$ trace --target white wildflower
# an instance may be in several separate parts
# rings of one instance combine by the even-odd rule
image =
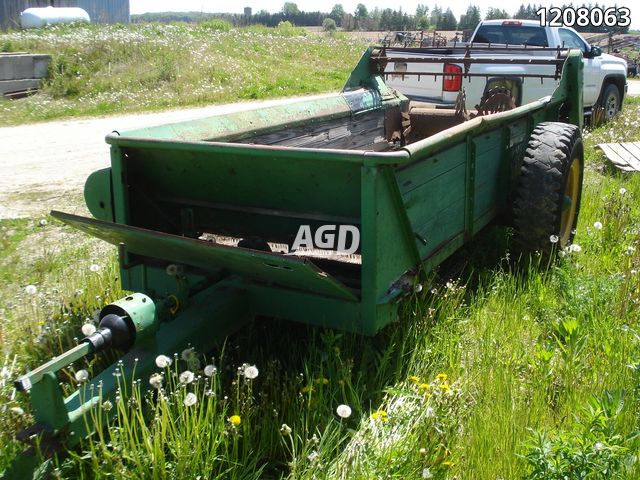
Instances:
[[[550,242],[554,244],[559,242],[559,237],[556,235],[551,235],[549,238]]]
[[[623,187],[619,189],[619,194],[621,195],[625,195],[627,192],[627,190]]]
[[[185,385],[190,383],[193,382],[193,381],[195,377],[194,373],[188,370],[186,370],[180,374],[179,379],[180,382]]]
[[[162,386],[163,381],[163,377],[160,373],[155,373],[150,376],[149,380],[149,384],[155,389],[160,389]]]
[[[246,378],[251,380],[257,378],[259,372],[256,366],[254,364],[253,366],[249,366],[245,368],[244,373],[244,375]]]
[[[108,412],[113,408],[113,405],[111,401],[107,400],[103,402],[102,406],[105,411]]]
[[[13,414],[18,415],[22,415],[24,414],[24,410],[20,407],[16,406],[15,407],[11,407],[10,410]]]
[[[319,457],[320,456],[318,452],[314,450],[309,454],[307,458],[309,462],[315,462]]]
[[[342,418],[346,418],[350,417],[352,413],[352,409],[348,405],[342,404],[336,408],[336,412],[338,416]]]
[[[597,221],[595,223],[594,221],[593,227],[597,230],[601,230],[603,228],[603,224],[601,222]]]
[[[96,328],[94,324],[92,323],[84,323],[81,328],[82,334],[86,337],[90,336],[91,335],[96,332]]]
[[[170,366],[172,362],[171,358],[168,357],[164,355],[160,355],[156,357],[155,362],[158,368],[165,368]]]
[[[191,392],[189,392],[185,397],[183,402],[185,406],[189,407],[195,405],[197,402],[197,398],[195,394]]]
[[[580,245],[576,244],[573,244],[569,246],[569,252],[576,252],[576,253],[581,251],[582,249]]]
[[[625,254],[630,255],[634,252],[635,252],[635,247],[631,246],[628,246],[625,252]]]
[[[81,369],[83,370],[78,370],[75,374],[75,378],[77,382],[81,383],[87,381],[89,377],[87,370]]]
[[[598,452],[603,451],[605,447],[603,443],[599,442],[598,442],[594,444],[594,450]]]
[[[184,349],[181,353],[181,359],[187,362],[193,361],[196,357],[195,349],[192,347],[190,348]]]
[[[97,272],[101,269],[100,265],[96,264],[92,264],[89,268],[90,271],[93,272]]]
[[[425,414],[427,418],[434,418],[436,416],[434,408],[430,406],[426,408]]]
[[[37,287],[34,285],[29,285],[25,287],[25,293],[27,293],[29,295],[33,295],[37,293]]]
[[[292,429],[286,424],[282,424],[281,428],[280,429],[281,434],[285,436],[289,436],[292,432]]]
[[[431,472],[429,468],[424,468],[422,472],[422,478],[425,479],[429,479],[433,478],[433,474]]]
[[[46,219],[42,219],[39,221],[39,225],[42,227],[46,226],[48,223]]]

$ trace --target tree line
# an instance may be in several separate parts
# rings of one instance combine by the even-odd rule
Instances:
[[[273,13],[263,10],[248,15],[242,14],[209,13],[197,12],[176,12],[148,13],[131,16],[132,22],[198,22],[218,18],[224,19],[236,26],[252,24],[261,24],[267,26],[276,26],[281,22],[287,21],[297,26],[322,26],[326,29],[333,29],[339,27],[345,30],[442,30],[446,31],[457,30],[466,31],[473,30],[483,18],[479,7],[470,5],[458,20],[449,7],[444,9],[436,4],[431,8],[425,4],[418,4],[414,12],[403,11],[401,7],[397,10],[389,8],[376,8],[369,10],[363,3],[359,3],[354,12],[347,12],[340,3],[334,5],[330,12],[315,11],[311,12],[300,11],[295,2],[285,2],[280,12]],[[484,19],[493,19],[510,18],[539,20],[537,13],[541,5],[532,4],[522,5],[512,14],[501,8],[491,7],[485,12]],[[589,32],[606,32],[610,30],[604,25],[600,27],[582,27],[574,26],[578,31]],[[593,3],[578,5],[566,4],[562,7],[606,8]],[[628,32],[628,27],[616,31]]]

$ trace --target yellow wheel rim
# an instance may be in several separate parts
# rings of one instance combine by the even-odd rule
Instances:
[[[577,211],[580,191],[581,159],[576,157],[572,161],[563,197],[562,212],[560,228],[560,244],[565,245],[569,242],[572,232]]]

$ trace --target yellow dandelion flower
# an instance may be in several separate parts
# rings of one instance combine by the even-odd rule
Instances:
[[[411,382],[415,384],[418,384],[420,381],[419,377],[415,376],[409,376],[408,379]]]
[[[301,389],[301,393],[308,394],[308,393],[312,393],[314,390],[313,386],[309,385],[307,385]]]
[[[315,380],[315,382],[316,384],[321,385],[327,385],[329,382],[330,381],[326,378],[324,377],[320,377]]]
[[[454,462],[450,461],[447,460],[447,461],[442,462],[442,465],[449,467],[452,467],[454,464]]]
[[[377,421],[386,422],[388,419],[388,415],[386,411],[380,409],[371,414],[371,418],[375,421]]]
[[[233,426],[239,426],[241,423],[241,417],[238,415],[233,415],[227,419]]]
[[[421,392],[425,392],[429,390],[430,386],[428,383],[422,383],[421,385],[420,383],[419,389]]]
[[[442,391],[448,392],[450,389],[450,385],[446,382],[443,383],[438,386]]]
[[[436,378],[438,380],[441,382],[445,382],[446,381],[448,377],[446,373],[441,373],[437,375]]]

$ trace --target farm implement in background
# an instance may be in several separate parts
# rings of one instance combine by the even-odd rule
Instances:
[[[524,251],[554,252],[550,237],[557,236],[559,247],[570,242],[578,218],[583,162],[580,128],[582,120],[582,65],[579,52],[563,56],[559,86],[552,95],[509,110],[472,112],[474,119],[453,111],[411,107],[407,98],[384,85],[383,76],[388,57],[384,50],[369,49],[354,70],[342,92],[325,98],[108,135],[106,140],[111,146],[111,167],[94,172],[85,183],[85,202],[94,219],[53,211],[54,218],[118,247],[122,287],[133,293],[101,309],[99,328],[73,348],[16,380],[16,388],[29,396],[37,425],[24,434],[45,453],[74,446],[97,429],[92,411],[117,395],[119,383],[148,378],[156,369],[155,358],[191,347],[204,353],[259,315],[372,335],[397,317],[400,300],[426,279],[426,275],[488,225],[507,218],[514,225],[515,240]],[[123,350],[121,359],[78,386],[74,394],[63,396],[59,373],[81,358],[109,349]],[[23,465],[37,463],[34,457],[23,457]]]

